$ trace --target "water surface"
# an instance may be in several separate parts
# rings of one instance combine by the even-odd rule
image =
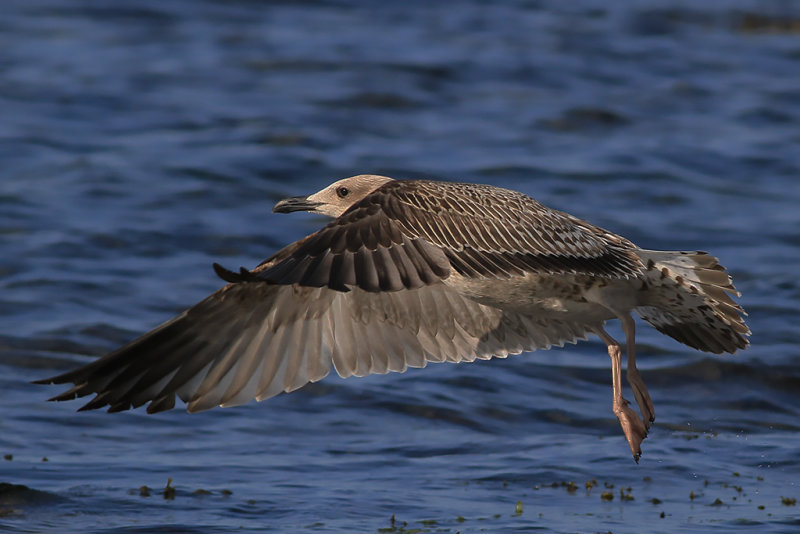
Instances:
[[[526,1],[371,4],[352,2],[81,2],[38,0],[6,2],[0,26],[0,379],[0,484],[0,530],[11,532],[481,532],[528,530],[556,532],[794,532],[800,529],[800,422],[800,356],[798,352],[800,231],[800,37],[794,3],[761,1],[679,2]],[[364,172],[478,182],[514,188],[652,248],[711,250],[734,275],[754,334],[748,351],[721,357],[694,352],[642,325],[639,364],[656,405],[657,419],[636,466],[612,413],[608,356],[599,341],[470,365],[436,365],[402,374],[343,380],[335,377],[261,404],[197,414],[75,413],[78,403],[45,403],[58,390],[28,383],[82,364],[168,319],[221,285],[209,265],[253,266],[280,247],[318,228],[324,220],[307,214],[273,215],[270,208],[277,199],[316,191],[335,179]]]

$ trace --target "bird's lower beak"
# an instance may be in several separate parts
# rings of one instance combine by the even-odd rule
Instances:
[[[307,197],[289,197],[291,198],[284,199],[275,204],[273,208],[273,212],[282,213],[288,213],[298,211],[313,211],[322,204],[322,203],[309,200]]]

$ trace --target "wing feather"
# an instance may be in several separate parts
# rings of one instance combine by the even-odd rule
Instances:
[[[427,362],[468,361],[506,355],[572,340],[587,328],[579,325],[571,328],[502,311],[467,299],[444,284],[427,285],[417,289],[375,294],[355,287],[349,292],[247,281],[226,286],[186,312],[118,350],[76,370],[42,381],[46,383],[72,383],[76,386],[52,400],[64,400],[95,394],[84,409],[107,407],[116,412],[149,403],[149,413],[174,408],[176,395],[187,403],[189,411],[200,411],[220,405],[233,406],[255,398],[261,400],[323,378],[333,366],[342,377],[404,370],[409,367],[424,367]]]
[[[245,276],[279,285],[299,284],[345,291],[355,287],[371,292],[413,289],[438,283],[448,277],[452,268],[464,276],[508,277],[526,273],[579,274],[618,278],[639,277],[643,267],[632,243],[614,234],[565,213],[550,209],[521,193],[488,186],[425,181],[391,181],[378,188],[325,227],[281,251]],[[228,280],[241,276],[225,271]]]

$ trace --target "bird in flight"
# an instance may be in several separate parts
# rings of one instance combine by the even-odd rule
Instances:
[[[122,347],[86,365],[37,383],[72,383],[75,387],[49,400],[62,401],[95,394],[81,411],[106,407],[111,413],[148,404],[149,414],[174,408],[176,394],[192,412],[259,401],[322,379],[334,368],[341,377],[405,371],[409,367],[424,367],[427,362],[467,362],[546,348],[596,335],[607,345],[612,375],[612,407],[636,462],[655,414],[653,403],[636,365],[634,312],[661,332],[695,349],[715,353],[732,353],[748,345],[744,311],[730,296],[739,295],[718,259],[704,252],[643,250],[622,237],[566,213],[549,208],[520,192],[485,185],[419,180],[400,180],[374,175],[359,175],[338,181],[310,196],[288,198],[275,204],[274,212],[308,211],[334,217],[325,227],[277,252],[254,269],[235,272],[214,264],[215,271],[227,284],[186,311]],[[622,346],[603,329],[606,320],[620,320],[627,359],[627,380],[642,416],[636,414],[622,394]]]

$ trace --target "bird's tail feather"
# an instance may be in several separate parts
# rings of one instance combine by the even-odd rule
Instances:
[[[663,333],[691,347],[713,353],[734,352],[747,346],[750,332],[744,321],[746,314],[741,306],[735,302],[731,296],[740,296],[725,268],[719,264],[718,259],[704,252],[664,251],[639,250],[637,252],[646,268],[646,293],[643,306],[638,307],[637,311],[642,318]]]

